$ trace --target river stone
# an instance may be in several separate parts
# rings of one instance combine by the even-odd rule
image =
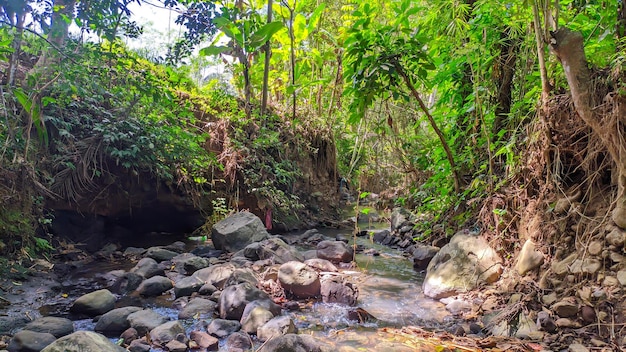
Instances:
[[[89,331],[78,331],[69,335],[62,337],[46,347],[40,352],[70,352],[99,351],[116,352],[116,351],[123,352],[127,350],[115,344],[103,335]]]
[[[391,231],[397,230],[404,226],[412,225],[414,219],[416,219],[416,216],[406,209],[401,207],[397,207],[392,210],[392,213],[390,218],[391,226]]]
[[[71,312],[78,314],[85,314],[89,316],[95,316],[103,314],[115,308],[116,297],[107,289],[103,289],[101,290],[95,291],[84,295],[78,298],[73,304],[70,309]]]
[[[530,240],[526,240],[519,254],[518,259],[516,265],[516,269],[520,275],[524,275],[528,272],[533,270],[538,267],[542,265],[544,261],[544,257],[543,253],[535,249],[536,247],[535,243]]]
[[[44,332],[40,332],[28,330],[23,330],[16,333],[11,339],[7,348],[8,352],[39,352],[57,339],[54,335]]]
[[[260,341],[263,342],[276,337],[288,334],[297,334],[298,331],[292,319],[288,316],[279,316],[272,319],[262,326],[258,328],[257,332],[257,336]]]
[[[132,268],[131,268],[130,272],[137,274],[147,279],[157,275],[161,276],[165,275],[163,268],[157,263],[157,261],[151,258],[143,258]]]
[[[618,204],[618,205],[612,212],[612,219],[617,226],[622,229],[626,229],[626,204]]]
[[[212,316],[215,311],[217,304],[216,302],[206,299],[197,297],[190,300],[184,308],[180,311],[178,315],[178,319],[189,319],[197,315],[205,315]]]
[[[49,333],[53,335],[57,338],[68,335],[74,332],[73,322],[67,318],[55,317],[48,316],[39,318],[27,324],[24,328],[26,330],[42,333]]]
[[[461,231],[454,235],[448,244],[443,247],[431,261],[427,269],[427,273],[423,283],[423,293],[434,299],[444,298],[462,292],[466,292],[480,285],[493,283],[498,280],[502,271],[502,260],[495,250],[491,248],[486,240],[479,236],[471,234],[466,231]]]
[[[157,345],[164,346],[169,342],[175,339],[178,334],[184,334],[185,332],[184,328],[181,323],[181,321],[173,321],[167,322],[156,327],[150,331],[149,335],[152,342]]]
[[[133,352],[150,352],[151,350],[151,346],[148,342],[143,339],[136,339],[138,340],[133,340],[130,344],[128,348],[128,351]]]
[[[223,338],[228,336],[235,332],[239,331],[241,328],[241,323],[235,320],[217,319],[213,319],[207,328],[207,332],[212,335],[218,338]]]
[[[264,225],[257,216],[247,211],[243,211],[234,214],[224,219],[213,225],[211,233],[211,238],[216,249],[223,250],[231,252],[235,252],[244,248],[251,243],[255,242],[259,242],[269,237]]]
[[[570,272],[573,274],[594,274],[598,272],[602,266],[602,263],[598,259],[592,258],[587,258],[583,259],[577,259],[573,261],[569,268]]]
[[[622,286],[626,286],[626,270],[619,270],[616,275],[617,279]]]
[[[0,335],[12,335],[13,331],[21,328],[32,321],[25,316],[0,316]]]
[[[232,334],[228,337],[226,341],[227,351],[246,351],[252,348],[251,338],[246,332],[239,331]],[[265,348],[262,350],[266,351]]]
[[[181,279],[177,281],[174,285],[174,294],[177,299],[184,296],[191,296],[194,292],[198,292],[202,286],[206,283],[195,276],[189,276]]]
[[[299,298],[307,298],[319,296],[321,284],[318,273],[312,268],[301,262],[292,261],[281,265],[278,271],[278,280],[286,292],[290,292],[295,296]]]
[[[438,253],[440,249],[439,247],[422,245],[418,245],[412,252],[413,262],[413,267],[418,270],[422,271],[427,269],[428,265],[434,256]]]
[[[322,278],[320,292],[324,303],[339,303],[353,306],[356,304],[359,292],[357,287],[351,283],[345,281],[342,277],[334,275],[328,275]]]
[[[99,318],[95,326],[94,330],[107,336],[114,336],[118,335],[125,330],[131,327],[128,317],[131,314],[142,310],[142,308],[129,306],[131,307],[126,307],[118,308],[106,313]]]
[[[255,307],[259,306],[271,312],[273,316],[277,316],[281,314],[282,310],[281,306],[275,303],[270,299],[261,299],[259,300],[254,300],[247,304],[243,311],[241,320],[246,319],[248,315]]]
[[[556,275],[561,276],[566,275],[569,271],[569,266],[577,259],[577,255],[576,253],[572,253],[567,257],[560,261],[552,263],[552,270]]]
[[[246,305],[250,302],[259,299],[269,299],[269,296],[264,292],[260,290],[248,283],[241,283],[241,284],[230,286],[224,289],[219,298],[218,302],[220,318],[225,319],[240,320]]]
[[[568,348],[568,352],[589,352],[589,349],[583,345],[582,344],[574,343],[575,344],[571,344]]]
[[[587,248],[590,255],[600,255],[603,249],[603,242],[599,241],[594,241],[590,242]]]
[[[252,284],[250,285],[256,286],[258,282],[254,272],[248,268],[239,268],[234,270],[224,284],[224,287],[235,285],[246,282]]]
[[[303,261],[304,259],[303,255],[297,250],[286,243],[281,239],[277,237],[272,237],[261,242],[252,244],[243,249],[246,254],[246,257],[252,260],[257,260],[272,259],[277,264],[282,264],[289,261]]]
[[[303,262],[307,265],[320,272],[338,272],[338,270],[336,266],[331,262],[325,259],[316,258],[310,259],[309,259]]]
[[[143,281],[137,289],[137,292],[141,295],[150,297],[155,296],[159,296],[173,287],[172,281],[168,278],[163,276],[154,276],[150,278]]]
[[[295,352],[322,352],[321,344],[316,339],[309,335],[287,334],[273,338],[265,343],[263,350],[263,352],[280,352],[284,351]]]
[[[199,278],[202,282],[211,284],[220,289],[224,287],[224,285],[228,279],[236,269],[234,265],[230,263],[224,263],[210,266],[199,270],[194,272],[192,276]]]
[[[182,274],[190,275],[198,270],[205,268],[209,266],[209,259],[200,257],[190,253],[183,253],[178,255],[171,260],[174,265],[176,271]]]
[[[144,309],[139,311],[134,312],[127,316],[127,319],[131,327],[137,330],[139,336],[143,336],[156,327],[170,320],[169,318],[158,313],[151,309]]]
[[[151,247],[147,249],[145,256],[153,259],[157,262],[167,261],[170,260],[178,255],[178,253],[168,249],[161,247]]]
[[[242,315],[241,324],[241,330],[250,334],[256,334],[257,329],[272,319],[274,316],[269,310],[259,305],[255,305],[246,312],[247,314]],[[246,305],[250,307],[250,304]]]
[[[579,306],[578,305],[573,297],[568,297],[556,303],[552,306],[552,310],[561,318],[568,318],[573,317],[577,315],[579,310]]]
[[[349,246],[345,243],[341,241],[334,241],[327,240],[320,242],[317,246],[317,257],[319,258],[328,260],[334,263],[343,262],[351,262],[354,258],[353,248]]]
[[[205,332],[195,330],[190,332],[190,339],[197,347],[196,349],[207,351],[217,351],[219,348],[219,340]],[[191,342],[190,345],[191,348]]]
[[[120,334],[120,339],[122,340],[122,344],[126,346],[131,344],[130,343],[133,341],[139,338],[139,334],[137,330],[132,327],[125,330],[125,331]]]
[[[118,278],[115,282],[111,287],[112,291],[119,294],[124,294],[132,292],[136,290],[144,279],[144,277],[136,273],[132,272],[126,272]]]
[[[186,352],[188,347],[187,344],[177,340],[170,340],[165,346],[166,350],[170,352]]]

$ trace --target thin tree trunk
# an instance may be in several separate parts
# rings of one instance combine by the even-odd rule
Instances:
[[[539,64],[542,89],[542,105],[545,106],[550,94],[551,88],[548,78],[546,65],[545,60],[545,45],[541,23],[539,14],[539,10],[537,0],[533,1],[533,21],[535,32],[535,36],[537,48],[537,52]]]
[[[509,132],[499,137],[498,132],[504,128],[510,113],[512,100],[513,82],[518,51],[520,42],[519,37],[511,38],[511,28],[507,27],[501,34],[502,43],[500,49],[500,53],[498,60],[499,73],[496,78],[496,85],[498,89],[496,100],[495,117],[492,134],[494,142],[508,139]]]
[[[68,37],[69,29],[69,24],[66,20],[67,18],[72,19],[76,0],[54,0],[54,10],[51,16],[51,25],[48,40],[53,47],[44,50],[31,72],[41,69],[45,70],[54,62],[58,61],[58,55],[51,54],[56,50],[60,50],[63,48]]]
[[[269,88],[268,85],[270,65],[271,53],[271,48],[269,40],[265,44],[265,60],[264,65],[263,86],[262,93],[261,112],[261,116],[264,116],[266,111],[268,98],[268,92]],[[267,5],[267,23],[272,23],[272,0],[268,0]]]
[[[294,16],[296,4],[294,0],[294,9],[289,8],[290,14],[290,25],[289,29],[290,41],[290,52],[291,72],[290,76],[291,80],[292,91],[292,119],[295,120],[296,118],[296,112],[297,108],[296,104],[297,98],[297,94],[295,86],[296,59],[295,46],[294,23]]]
[[[401,65],[395,61],[394,65],[398,73],[403,79],[410,91],[412,95],[417,101],[421,109],[425,114],[431,126],[437,135],[444,149],[453,174],[454,187],[456,193],[460,193],[460,179],[456,165],[450,148],[441,130],[440,130],[433,117],[430,113],[428,108],[425,104]]]
[[[21,49],[23,34],[24,30],[23,26],[25,18],[25,13],[16,14],[16,18],[15,27],[16,33],[12,43],[12,47],[13,51],[10,57],[8,69],[8,74],[7,85],[10,87],[14,86],[17,72],[19,65],[19,56]]]

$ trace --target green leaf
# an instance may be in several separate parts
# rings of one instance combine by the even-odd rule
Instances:
[[[309,18],[309,20],[307,28],[309,32],[309,33],[314,31],[318,24],[321,16],[324,10],[325,10],[326,4],[323,3],[316,7],[316,8],[313,12]]]
[[[198,53],[202,56],[212,56],[221,54],[226,52],[232,49],[226,46],[219,46],[213,45],[200,49]]]
[[[18,101],[27,112],[30,113],[32,105],[32,101],[26,93],[20,88],[16,88],[13,92]]]
[[[275,22],[268,23],[263,26],[253,33],[251,37],[249,42],[248,47],[254,51],[259,48],[267,42],[277,32],[281,30],[284,26],[282,22],[278,21],[273,21]]]

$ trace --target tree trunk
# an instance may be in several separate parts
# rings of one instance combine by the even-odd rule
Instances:
[[[24,13],[20,14],[16,14],[16,18],[15,27],[16,33],[13,39],[12,44],[13,53],[12,51],[9,61],[7,79],[7,85],[10,87],[14,86],[17,72],[19,65],[19,56],[21,49],[22,39],[24,30],[23,25],[25,18],[25,14]]]
[[[269,40],[265,44],[265,59],[264,63],[263,86],[262,91],[261,112],[261,116],[264,116],[267,107],[268,93],[269,88],[268,87],[269,74],[271,54],[271,48]],[[268,24],[272,22],[272,0],[268,0],[267,5],[267,22]]]
[[[545,43],[539,14],[539,10],[537,0],[535,0],[532,5],[533,9],[533,22],[535,31],[535,35],[539,65],[542,88],[542,106],[546,106],[547,101],[551,90],[552,89],[549,83],[545,61]]]
[[[454,187],[456,193],[460,193],[460,179],[455,161],[454,160],[451,150],[442,132],[439,128],[430,112],[404,70],[400,63],[395,62],[394,65],[398,73],[403,79],[410,91],[412,95],[417,101],[421,109],[425,114],[431,126],[437,135],[444,149],[453,174]]]
[[[511,28],[507,27],[501,34],[502,43],[500,49],[500,54],[497,61],[499,69],[496,79],[496,85],[498,88],[496,99],[495,118],[493,125],[493,141],[508,140],[509,132],[505,133],[502,137],[498,137],[498,132],[505,127],[511,108],[513,84],[513,80],[515,73],[516,60],[520,42],[519,37],[511,38]]]
[[[579,32],[575,32],[564,27],[552,33],[553,40],[551,46],[562,65],[565,73],[576,110],[585,123],[591,128],[594,134],[598,137],[616,165],[616,169],[618,184],[618,198],[616,208],[613,213],[613,219],[621,228],[626,228],[626,146],[623,138],[624,127],[620,121],[613,123],[608,123],[603,116],[594,113],[594,106],[592,106],[590,72],[588,68],[583,45],[583,35]]]
[[[51,16],[51,25],[47,43],[52,46],[43,51],[37,62],[32,69],[31,73],[40,70],[46,71],[53,64],[59,61],[59,56],[54,53],[62,50],[68,37],[70,23],[67,22],[67,19],[73,19],[73,16],[76,0],[55,0],[53,5],[55,9]]]

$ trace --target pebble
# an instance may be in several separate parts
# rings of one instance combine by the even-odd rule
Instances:
[[[573,344],[569,346],[568,351],[571,352],[587,352],[590,350],[581,344]]]

